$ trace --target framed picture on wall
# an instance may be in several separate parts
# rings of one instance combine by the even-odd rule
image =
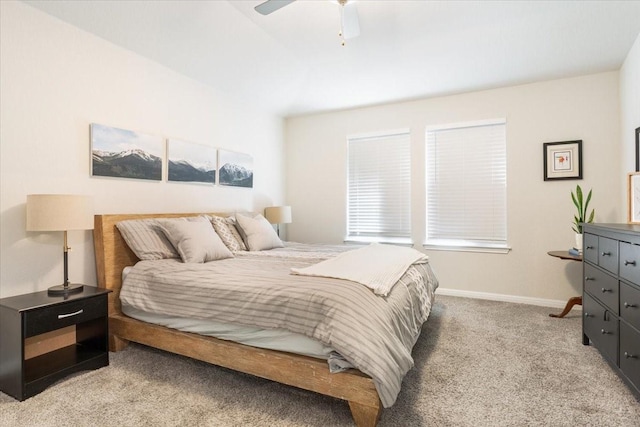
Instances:
[[[553,180],[582,179],[582,140],[570,141],[543,143],[544,181]]]
[[[127,178],[160,181],[162,177],[163,159],[164,155],[163,138],[158,136],[92,123],[90,127],[91,151],[92,156],[91,167],[91,176],[118,178]]]
[[[176,139],[168,139],[167,144],[168,172],[168,181],[177,182],[215,184],[216,180],[216,172],[217,152],[216,148],[189,142]]]
[[[640,172],[640,127],[637,127],[635,131],[636,162],[636,164],[635,168],[636,172]]]
[[[640,224],[640,172],[633,173],[628,173],[628,223],[633,224]]]
[[[219,184],[224,186],[228,186],[249,188],[253,188],[253,160],[252,155],[221,149],[218,152],[218,162]]]

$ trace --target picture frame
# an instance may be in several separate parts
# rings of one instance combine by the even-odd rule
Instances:
[[[222,149],[218,149],[218,179],[219,185],[236,187],[253,188],[253,159],[252,155]]]
[[[636,155],[635,170],[636,172],[640,172],[640,127],[639,127],[635,129],[635,139]]]
[[[628,224],[640,224],[640,172],[628,173],[627,195],[628,203]]]
[[[91,160],[91,176],[98,177],[119,178],[161,181],[162,177],[164,152],[164,138],[157,136],[99,124],[91,122],[90,126]]]
[[[176,139],[167,139],[167,161],[168,165],[167,178],[167,182],[197,183],[215,185],[216,181],[217,165],[217,148]]]
[[[543,143],[543,157],[544,181],[559,180],[582,179],[583,175],[582,166],[582,140],[576,140],[572,141],[567,141]]]

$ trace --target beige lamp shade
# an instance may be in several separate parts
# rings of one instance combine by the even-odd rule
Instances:
[[[269,207],[265,208],[265,218],[272,224],[287,224],[292,222],[291,206],[277,206],[275,207]]]
[[[26,231],[56,231],[79,230],[86,230],[94,228],[94,219],[93,202],[91,197],[82,195],[48,194],[35,194],[31,195],[27,195],[27,212]]]

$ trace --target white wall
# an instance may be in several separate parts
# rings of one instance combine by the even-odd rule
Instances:
[[[412,221],[414,241],[419,248],[425,236],[424,153],[425,126],[503,117],[507,119],[508,181],[508,240],[513,249],[508,255],[435,251],[427,251],[443,287],[454,291],[478,292],[528,298],[529,303],[558,303],[581,293],[581,264],[563,261],[546,255],[547,251],[568,249],[575,243],[571,226],[574,210],[569,193],[577,184],[594,190],[592,206],[596,208],[596,221],[611,222],[621,219],[620,154],[620,121],[617,71],[599,74],[465,94],[330,113],[291,118],[285,124],[287,202],[292,205],[294,221],[288,228],[290,240],[340,243],[345,236],[347,135],[410,127],[412,142]],[[542,143],[583,139],[583,180],[543,182]]]
[[[639,34],[620,71],[621,138],[621,158],[622,172],[620,177],[623,189],[627,187],[627,173],[635,171],[635,158],[636,154],[635,141],[635,129],[640,127],[640,36]],[[626,190],[622,195],[621,205],[627,207],[627,195]],[[627,220],[626,210],[624,216],[620,218],[622,222]]]
[[[218,92],[155,63],[69,25],[23,3],[1,1],[0,6],[0,179],[1,232],[0,237],[0,297],[40,290],[62,283],[62,233],[25,233],[25,203],[27,193],[73,193],[94,195],[96,213],[232,211],[237,210],[261,210],[264,206],[283,202],[283,167],[282,120],[224,98]],[[254,190],[176,183],[90,178],[90,157],[89,126],[92,122],[249,153],[254,157]],[[70,256],[70,280],[96,285],[92,232],[69,232]]]

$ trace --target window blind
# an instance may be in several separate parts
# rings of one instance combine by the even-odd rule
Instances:
[[[427,244],[459,246],[489,246],[506,247],[507,240],[506,211],[506,120],[498,120],[446,126],[428,129],[426,135],[427,227]]]
[[[410,242],[411,234],[411,197],[410,140],[409,131],[404,132],[364,137],[348,137],[348,161],[347,240],[374,241],[401,241]]]

